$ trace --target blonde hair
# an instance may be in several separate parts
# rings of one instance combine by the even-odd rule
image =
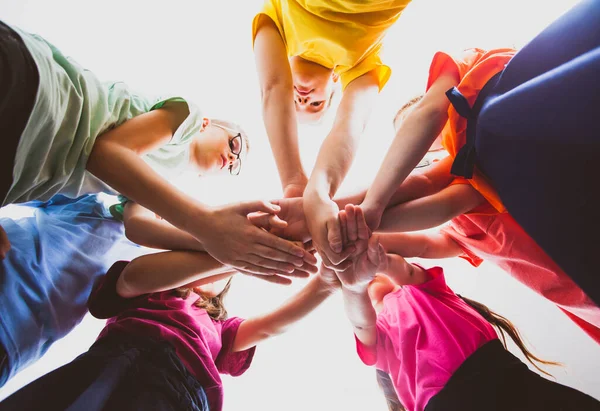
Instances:
[[[235,135],[238,133],[240,134],[245,145],[246,151],[246,155],[250,150],[250,146],[249,139],[246,133],[241,126],[235,123],[229,121],[218,119],[210,119],[210,124],[223,129]]]
[[[230,277],[226,285],[220,293],[212,297],[205,296],[199,293],[194,289],[181,287],[172,291],[178,297],[185,299],[189,297],[192,292],[196,294],[200,297],[194,304],[194,306],[205,309],[208,315],[215,320],[224,320],[228,318],[228,314],[223,301],[230,288],[232,277]]]

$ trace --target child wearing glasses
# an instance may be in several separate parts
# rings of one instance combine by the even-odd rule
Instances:
[[[266,0],[260,13],[254,18],[252,30],[254,49],[262,96],[264,122],[281,180],[284,197],[304,196],[308,223],[315,245],[327,264],[331,261],[337,264],[341,261],[341,243],[337,243],[330,248],[327,242],[327,227],[339,231],[337,220],[337,207],[332,200],[349,169],[375,99],[390,77],[391,69],[383,63],[380,55],[385,34],[401,15],[411,0],[372,1],[342,0],[331,1],[319,0]],[[335,83],[341,83],[342,95],[333,126],[323,143],[309,181],[301,163],[298,145],[297,121],[308,122],[318,121],[329,108],[335,91]]]
[[[217,207],[207,207],[174,187],[168,180],[189,166],[202,175],[221,172],[239,173],[247,139],[241,129],[227,122],[209,121],[196,106],[179,96],[152,99],[135,94],[122,82],[103,82],[41,37],[0,22],[0,69],[4,73],[0,81],[0,127],[3,131],[3,151],[7,159],[1,162],[0,179],[0,196],[3,205],[34,200],[47,200],[58,193],[74,198],[86,193],[119,193],[152,211],[197,240],[201,248],[220,261],[250,273],[269,275],[291,272],[313,256],[301,247],[270,234],[252,225],[246,214],[257,210],[275,214],[279,208],[274,204],[258,202]],[[0,234],[2,256],[9,252],[10,238]]]

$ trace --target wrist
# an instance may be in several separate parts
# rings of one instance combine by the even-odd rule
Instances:
[[[211,221],[213,221],[218,218],[215,214],[215,210],[198,203],[186,209],[183,215],[183,225],[182,229],[190,234],[202,244],[206,238],[206,234],[210,233],[210,230],[203,230],[200,232],[194,229],[199,226],[207,227]]]
[[[345,293],[358,296],[362,296],[366,294],[368,294],[368,287],[370,282],[366,282],[362,283],[349,284],[346,284],[342,283],[341,288]]]

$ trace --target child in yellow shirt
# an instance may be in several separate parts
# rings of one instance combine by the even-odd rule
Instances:
[[[261,88],[264,122],[279,172],[285,197],[304,196],[304,205],[314,243],[326,263],[338,264],[344,259],[341,253],[341,243],[331,249],[327,241],[327,225],[339,231],[337,220],[338,209],[332,199],[352,163],[359,139],[365,127],[375,97],[390,78],[391,69],[382,63],[380,53],[385,32],[395,23],[410,0],[369,1],[345,0],[266,0],[262,11],[254,18],[252,30],[257,69]],[[330,106],[334,90],[334,83],[341,81],[343,93],[333,126],[321,148],[309,182],[301,163],[298,146],[297,121],[318,121]]]

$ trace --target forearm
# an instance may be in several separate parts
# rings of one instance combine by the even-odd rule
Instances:
[[[364,202],[375,205],[378,209],[384,209],[390,202],[392,196],[423,157],[437,136],[441,131],[448,117],[436,107],[424,106],[426,107],[417,107],[403,123],[391,145],[377,174],[373,183],[369,189]]]
[[[459,245],[449,237],[441,233],[434,233],[430,234],[420,233],[381,233],[376,235],[387,253],[397,254],[406,258],[426,258],[437,259],[453,257],[460,255],[462,251]]]
[[[281,180],[284,189],[287,185],[300,183],[306,184],[307,178],[301,162],[298,140],[296,114],[293,99],[293,85],[284,83],[275,85],[263,91],[263,117],[266,130]]]
[[[371,346],[376,343],[376,326],[377,316],[370,299],[366,288],[363,290],[352,290],[342,287],[342,293],[346,315],[353,327],[357,337],[364,345]]]
[[[177,227],[185,230],[188,222],[193,219],[197,219],[205,217],[206,209],[201,204],[175,187],[149,167],[134,151],[130,150],[111,140],[103,141],[100,137],[94,146],[86,168],[92,173],[128,198],[159,215]]]
[[[218,275],[231,271],[231,267],[226,267],[206,253],[189,251],[169,251],[145,255],[132,260],[124,269],[117,283],[117,293],[123,297],[129,298],[144,294],[169,290],[180,287],[199,280]]]
[[[483,197],[469,185],[453,185],[435,194],[397,205],[386,210],[383,215],[378,231],[383,232],[391,232],[414,231],[423,230],[436,227],[448,221],[473,209],[486,201]]]
[[[153,248],[165,250],[181,250],[204,251],[201,243],[188,233],[177,228],[166,221],[155,218],[133,217],[125,222],[125,233],[127,238],[133,242],[143,246]]]
[[[453,159],[449,156],[432,165],[422,172],[412,172],[407,177],[396,189],[385,208],[390,208],[398,204],[434,194],[440,191],[449,185],[455,177],[449,173],[450,171]],[[359,192],[334,199],[340,209],[344,208],[346,204],[361,204],[364,200],[368,190],[363,190]]]
[[[255,345],[264,340],[280,334],[284,332],[293,324],[304,318],[328,298],[334,291],[331,287],[324,283],[320,276],[314,276],[305,287],[276,310],[268,314],[248,319],[242,323],[238,331],[234,345],[233,351],[242,351]]]
[[[354,80],[347,86],[337,111],[334,123],[320,150],[307,188],[314,191],[318,192],[320,196],[327,196],[332,199],[351,167],[361,137],[367,124],[373,106],[379,90],[377,77],[373,72],[369,72]]]

